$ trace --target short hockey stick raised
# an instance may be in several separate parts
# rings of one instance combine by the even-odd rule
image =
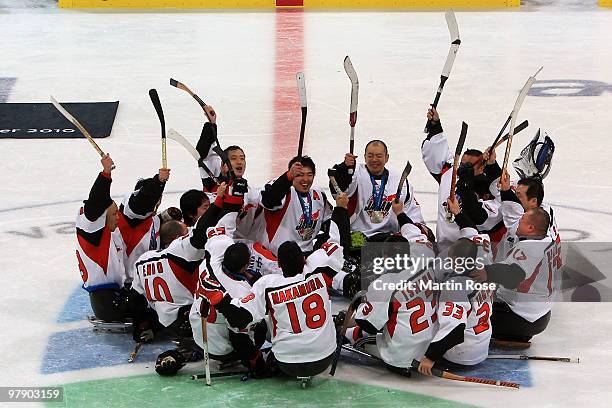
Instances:
[[[525,120],[514,129],[514,135],[518,134],[519,133],[523,130],[528,127],[529,124],[527,120]],[[494,149],[498,147],[508,140],[509,134],[510,133],[506,133],[504,136],[499,139],[496,139],[495,144],[494,142],[493,149]]]
[[[167,169],[167,161],[166,142],[166,138],[165,119],[158,93],[155,89],[149,89],[149,95],[157,114],[160,122],[161,128],[162,164],[162,168]]]
[[[355,128],[357,117],[358,97],[359,87],[359,83],[357,75],[349,56],[346,56],[344,60],[344,67],[345,71],[351,82],[351,91],[350,112],[349,116],[350,134],[349,152],[354,155],[354,144]],[[353,174],[354,170],[353,168],[349,168],[349,174]]]
[[[100,156],[100,157],[104,157],[106,154],[99,146],[95,141],[91,135],[81,124],[76,118],[72,115],[52,96],[50,97],[51,102],[55,108],[83,134]],[[115,167],[113,164],[113,170]]]
[[[198,103],[202,108],[206,117],[210,122],[210,118],[208,114],[204,108],[208,105],[199,97],[199,96],[192,91],[187,86],[180,82],[172,78],[170,78],[170,85],[182,90],[186,92],[198,102]]]
[[[395,200],[395,203],[399,203],[400,198],[402,189],[410,173],[412,168],[411,164],[408,160],[403,171],[397,188]],[[409,192],[407,189],[407,194],[408,196]]]
[[[453,201],[455,200],[455,193],[457,177],[457,172],[459,163],[465,142],[467,134],[468,126],[465,122],[462,122],[462,127],[460,136],[457,144],[454,157],[453,170],[451,182],[451,186],[449,194],[450,199]]]
[[[195,148],[182,135],[172,128],[168,130],[167,137],[172,140],[176,141],[186,149],[198,163],[200,167],[202,167],[206,173],[217,185],[221,184],[217,177],[213,174],[209,167],[201,160],[199,154]]]
[[[304,72],[299,72],[296,76],[297,83],[301,109],[301,121],[300,134],[299,138],[297,156],[302,156],[305,133],[306,120],[307,114],[307,105],[306,90]]]
[[[520,386],[520,384],[512,382],[474,377],[462,376],[438,369],[432,368],[432,374],[437,377],[450,380],[476,383],[495,386],[499,386],[518,389]],[[412,360],[412,367],[417,370],[420,366],[420,362],[416,360]]]
[[[502,173],[507,172],[507,168],[510,152],[511,150],[512,138],[514,134],[515,123],[517,118],[518,113],[530,89],[535,82],[536,77],[543,68],[544,67],[540,67],[536,73],[528,79],[523,87],[520,92],[510,116],[511,117],[507,143],[504,158],[502,169]]]
[[[451,39],[451,43],[447,58],[441,74],[440,81],[432,107],[437,108],[445,83],[449,77],[461,42],[459,35],[458,25],[453,11],[446,11],[445,16]],[[427,133],[427,127],[426,125],[424,132]]]
[[[532,356],[522,355],[510,355],[503,354],[499,355],[488,355],[486,359],[501,359],[524,360],[529,360],[548,361],[561,362],[574,363],[578,363],[580,362],[579,358],[561,357]]]

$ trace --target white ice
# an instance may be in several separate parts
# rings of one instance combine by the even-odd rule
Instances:
[[[204,117],[193,100],[167,84],[171,76],[185,82],[218,110],[221,141],[244,146],[248,159],[247,179],[258,186],[275,176],[270,169],[279,158],[271,156],[274,113],[274,89],[293,90],[294,81],[275,82],[275,61],[291,61],[292,55],[275,56],[276,25],[284,16],[273,12],[87,12],[40,9],[0,11],[1,76],[18,78],[7,102],[47,102],[50,94],[62,101],[121,101],[111,137],[98,141],[117,163],[112,190],[117,197],[129,191],[138,177],[154,174],[160,166],[159,123],[146,91],[158,88],[168,123],[195,143]],[[556,150],[551,173],[546,180],[546,201],[554,204],[562,238],[612,243],[609,175],[612,92],[612,12],[591,7],[568,11],[557,8],[551,12],[535,3],[521,11],[457,12],[462,44],[438,109],[452,144],[457,139],[462,119],[470,124],[467,146],[483,148],[496,136],[526,78],[544,65],[540,80],[590,80],[609,84],[599,96],[527,97],[518,120],[529,119],[531,128],[514,138],[512,159],[540,127],[554,138]],[[427,220],[435,220],[434,201],[436,185],[420,160],[421,133],[428,104],[432,100],[448,47],[448,36],[442,12],[309,12],[303,14],[304,39],[303,50],[309,108],[305,151],[314,158],[320,169],[316,184],[325,185],[325,168],[341,159],[348,146],[348,114],[350,86],[342,67],[343,56],[350,55],[361,82],[356,148],[359,152],[370,138],[382,138],[390,145],[390,166],[400,170],[407,158],[414,164],[411,179]],[[72,223],[80,200],[84,199],[100,167],[98,157],[85,140],[0,140],[3,163],[0,210],[1,280],[0,385],[38,385],[149,372],[143,364],[50,375],[40,375],[40,362],[48,334],[71,327],[86,327],[87,323],[55,324],[58,312],[80,280],[74,257],[74,235],[57,233],[57,223]],[[383,372],[358,368],[338,371],[338,378],[407,390],[484,406],[607,406],[612,394],[609,389],[612,321],[608,304],[557,304],[548,331],[534,339],[533,354],[581,357],[580,365],[530,364],[534,386],[514,393],[426,378],[408,382]],[[178,204],[178,192],[200,185],[191,157],[179,147],[169,143],[169,160],[172,176],[163,206]],[[297,127],[286,137],[298,139]],[[609,264],[600,267],[608,277]]]

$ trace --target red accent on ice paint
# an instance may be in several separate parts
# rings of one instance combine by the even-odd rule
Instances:
[[[276,6],[279,7],[301,7],[305,4],[303,4],[303,0],[276,0]]]
[[[303,33],[303,15],[302,10],[292,10],[280,9],[276,11],[275,24],[275,67],[274,104],[272,144],[272,172],[271,177],[276,177],[286,171],[289,160],[297,154],[297,147],[300,133],[301,113],[296,78],[296,74],[304,70]],[[304,3],[299,0],[277,0],[277,7],[281,3]],[[306,152],[308,144],[306,139]]]

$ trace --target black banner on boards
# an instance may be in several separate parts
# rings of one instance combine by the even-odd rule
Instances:
[[[23,139],[75,138],[83,138],[83,134],[50,103],[0,103],[0,138]],[[78,120],[85,129],[90,133],[93,138],[107,138],[111,133],[119,102],[75,103],[62,103],[63,107]]]

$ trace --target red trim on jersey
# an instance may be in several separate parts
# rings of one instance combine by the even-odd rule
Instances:
[[[107,179],[112,180],[111,175],[111,173],[107,173],[103,171],[99,173],[101,174],[100,175]]]
[[[354,328],[352,335],[353,341],[356,341],[363,336],[362,335],[361,329],[357,324]]]
[[[277,257],[268,249],[265,247],[259,242],[255,242],[253,245],[253,248],[256,252],[264,257],[269,260],[273,261],[277,261]]]
[[[192,295],[195,293],[198,280],[198,275],[197,271],[193,271],[193,273],[191,273],[180,266],[176,263],[169,259],[168,258],[168,262],[173,273],[177,279]]]
[[[266,227],[266,231],[268,235],[268,239],[270,242],[273,240],[276,233],[286,213],[288,207],[291,200],[291,189],[287,194],[285,198],[285,202],[282,208],[276,211],[271,211],[264,208],[264,216]]]
[[[276,337],[277,331],[277,321],[275,317],[274,316],[274,308],[270,305],[269,309],[269,313],[272,323],[273,327],[272,334],[272,338]]]
[[[140,243],[144,236],[148,234],[153,223],[153,217],[148,217],[134,227],[132,227],[128,224],[127,219],[124,213],[120,211],[119,214],[119,218],[118,227],[122,237],[126,245],[126,252],[129,257],[136,246]]]
[[[77,237],[79,245],[87,257],[100,266],[106,276],[107,273],[108,263],[111,241],[111,231],[105,226],[103,229],[101,240],[97,246],[95,246],[90,243],[83,237],[77,233]]]
[[[444,163],[444,164],[439,175],[441,180],[442,175],[446,173],[449,169],[453,168],[453,166],[452,165],[448,163]]]
[[[349,203],[348,201],[347,209],[350,217],[351,216],[355,213],[355,211],[358,201],[358,188],[357,188],[354,194],[349,198]]]
[[[393,299],[391,303],[391,310],[389,314],[389,319],[386,325],[389,333],[390,337],[393,337],[394,333],[397,323],[397,317],[398,311],[401,306],[400,302],[395,299]]]
[[[517,289],[518,292],[524,293],[528,293],[539,273],[542,265],[542,261],[539,262],[534,271],[529,278],[520,283]]]
[[[327,287],[329,288],[333,287],[332,286],[333,279],[326,274],[324,273],[322,273],[322,275],[326,284]]]

